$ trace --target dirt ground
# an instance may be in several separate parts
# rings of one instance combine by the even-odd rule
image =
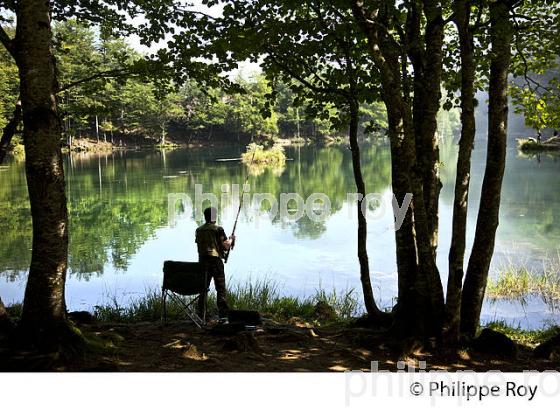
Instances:
[[[82,326],[82,330],[111,341],[114,347],[95,353],[89,353],[84,358],[54,369],[61,371],[84,371],[165,372],[170,371],[191,372],[321,372],[356,370],[370,371],[372,361],[377,361],[380,369],[397,371],[397,360],[403,360],[410,366],[419,367],[419,361],[426,361],[426,369],[437,369],[454,371],[471,369],[481,371],[492,370],[511,371],[560,369],[560,364],[546,360],[535,359],[530,350],[521,348],[516,358],[495,357],[469,351],[440,351],[430,353],[415,345],[406,346],[407,355],[403,355],[403,344],[397,345],[381,333],[367,329],[336,326],[315,328],[297,322],[282,324],[268,322],[260,329],[229,334],[217,334],[216,330],[203,330],[184,322],[173,322],[164,326],[158,323],[117,324],[101,323]]]

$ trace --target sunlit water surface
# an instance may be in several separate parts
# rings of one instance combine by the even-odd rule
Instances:
[[[226,147],[166,151],[132,151],[98,155],[74,154],[65,156],[70,223],[70,246],[67,302],[70,309],[89,309],[114,297],[123,304],[160,286],[162,278],[161,266],[164,260],[197,260],[194,231],[199,222],[188,209],[178,216],[173,225],[169,219],[168,193],[185,193],[194,198],[195,184],[202,184],[204,192],[222,193],[222,185],[241,184],[248,170],[237,161],[215,161],[222,158],[238,158],[244,147]],[[304,297],[313,294],[317,288],[360,291],[355,208],[346,195],[355,191],[352,173],[350,152],[345,146],[335,147],[291,147],[286,150],[289,160],[283,169],[252,170],[249,180],[251,192],[270,193],[279,199],[281,193],[297,193],[305,198],[314,193],[325,193],[331,201],[331,214],[324,222],[315,222],[306,217],[294,221],[270,216],[266,202],[258,209],[250,208],[242,212],[237,231],[238,242],[226,267],[228,282],[238,283],[265,278],[277,283],[282,293]],[[527,265],[538,269],[544,258],[556,258],[560,236],[560,161],[558,157],[524,158],[518,154],[514,143],[510,143],[496,248],[491,273],[510,263]],[[22,301],[30,257],[31,227],[23,163],[12,163],[0,170],[0,294],[6,303]],[[394,305],[397,288],[393,219],[390,206],[390,155],[386,143],[364,145],[362,152],[363,169],[368,191],[379,193],[383,199],[368,224],[368,249],[375,295],[382,307]],[[535,296],[523,301],[485,301],[482,321],[502,320],[528,329],[560,322],[554,306]],[[457,145],[446,139],[441,146],[443,189],[441,195],[439,265],[444,285],[446,281]],[[484,141],[478,141],[473,156],[473,181],[471,185],[468,242],[472,243],[485,156]],[[235,201],[225,201],[221,206],[220,222],[228,233],[232,228],[237,206]]]

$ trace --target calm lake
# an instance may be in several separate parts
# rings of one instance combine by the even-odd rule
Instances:
[[[185,149],[169,151],[133,151],[102,154],[74,154],[65,156],[70,217],[70,246],[67,303],[70,310],[87,310],[114,297],[123,303],[161,285],[163,260],[197,260],[194,231],[199,222],[190,212],[180,213],[172,227],[168,219],[168,193],[186,193],[194,198],[195,184],[202,184],[204,191],[220,195],[222,184],[242,184],[247,170],[239,161],[217,162],[221,158],[237,158],[245,147]],[[331,214],[324,222],[315,222],[306,217],[293,221],[269,217],[266,204],[242,213],[237,232],[238,242],[225,269],[230,284],[266,278],[277,282],[283,293],[301,296],[312,295],[317,288],[360,291],[358,262],[356,256],[356,218],[354,206],[346,197],[355,190],[352,173],[350,151],[345,147],[287,147],[288,160],[284,169],[251,170],[251,192],[270,193],[279,199],[280,193],[297,193],[306,198],[313,193],[325,193],[331,200]],[[502,200],[501,217],[492,272],[509,263],[524,264],[538,269],[544,258],[558,258],[560,234],[560,157],[525,158],[518,154],[514,142],[510,142]],[[7,304],[22,300],[30,257],[31,226],[23,162],[9,162],[0,171],[0,294]],[[397,292],[393,221],[390,205],[390,156],[387,143],[382,141],[362,147],[364,177],[368,191],[381,194],[384,199],[368,226],[368,248],[375,294],[381,306],[392,306]],[[502,320],[528,329],[560,322],[560,316],[553,306],[536,297],[521,301],[485,301],[482,321]],[[446,280],[457,144],[448,139],[441,146],[443,191],[441,195],[439,265],[445,286]],[[468,241],[472,242],[485,157],[485,141],[479,140],[473,156],[473,182],[471,187]],[[229,202],[223,207],[219,222],[229,235],[235,218],[237,203]]]

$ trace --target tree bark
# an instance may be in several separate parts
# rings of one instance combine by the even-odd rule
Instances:
[[[455,344],[459,338],[462,283],[464,275],[464,257],[466,245],[466,230],[468,206],[468,196],[470,181],[471,155],[473,147],[476,129],[475,120],[475,91],[474,86],[475,70],[473,34],[469,25],[472,0],[458,0],[454,2],[455,23],[459,34],[461,67],[461,124],[462,124],[457,164],[452,225],[452,236],[449,254],[449,269],[446,302],[446,309],[445,338],[447,343]]]
[[[442,185],[439,176],[439,144],[437,132],[437,114],[440,109],[444,24],[440,2],[432,0],[412,1],[409,10],[407,28],[409,44],[409,55],[414,71],[414,88],[413,111],[417,163],[422,179],[425,206],[427,221],[427,228],[431,249],[435,259],[438,242],[439,196]],[[424,35],[421,34],[421,13],[422,9],[426,20]]]
[[[439,176],[439,145],[437,131],[437,114],[440,109],[444,24],[440,2],[435,0],[413,1],[408,13],[410,25],[409,36],[412,42],[409,54],[413,66],[414,78],[413,117],[415,149],[415,165],[411,170],[413,179],[412,186],[416,200],[414,208],[415,227],[419,260],[419,274],[416,279],[415,288],[418,293],[424,292],[417,304],[416,310],[423,308],[427,300],[431,304],[424,319],[434,326],[426,330],[431,334],[439,333],[442,324],[444,305],[443,290],[436,262],[438,240],[439,196],[442,185]],[[421,11],[423,12],[426,22],[423,35],[420,29]],[[417,187],[421,187],[421,192]]]
[[[355,18],[367,38],[370,51],[373,59],[381,74],[382,86],[382,98],[387,109],[388,121],[388,134],[390,143],[391,159],[392,187],[393,193],[399,204],[403,203],[406,194],[410,192],[410,182],[407,167],[410,163],[406,148],[407,134],[404,127],[411,128],[410,120],[405,123],[403,102],[400,98],[401,92],[400,74],[395,72],[399,67],[399,57],[395,48],[388,44],[386,48],[396,52],[385,55],[380,50],[382,41],[389,41],[384,37],[379,36],[370,20],[377,17],[378,10],[371,11],[371,15],[365,10],[362,1],[356,0],[352,5]],[[413,220],[413,214],[412,209],[407,211],[400,229],[395,232],[398,279],[398,302],[394,309],[395,316],[393,331],[399,334],[408,334],[414,327],[414,315],[413,300],[414,282],[417,275],[417,265],[418,261]]]
[[[378,10],[365,11],[362,0],[355,0],[352,5],[354,16],[366,35],[373,60],[381,75],[382,94],[388,115],[392,168],[392,186],[394,195],[401,205],[406,193],[413,193],[412,209],[408,212],[400,229],[396,231],[397,261],[399,280],[399,292],[395,326],[397,332],[422,338],[440,334],[443,315],[443,291],[432,248],[424,199],[422,170],[418,168],[415,135],[412,110],[405,97],[401,75],[400,48],[389,32],[394,4],[385,4]]]
[[[8,123],[4,128],[2,137],[0,141],[0,164],[2,164],[4,160],[8,150],[10,144],[12,139],[16,132],[22,117],[21,102],[18,100],[12,117]]]
[[[61,137],[61,126],[57,111],[55,93],[57,89],[54,58],[52,51],[52,37],[50,15],[50,2],[39,0],[19,0],[17,4],[17,26],[16,30],[17,64],[19,69],[21,98],[23,114],[23,134],[26,156],[26,172],[33,228],[32,257],[25,294],[21,322],[21,328],[28,341],[40,348],[59,342],[62,328],[67,329],[65,297],[65,286],[68,244],[68,222],[63,165],[60,145]]]
[[[360,267],[360,277],[364,298],[364,302],[368,316],[372,318],[378,318],[383,314],[375,303],[370,276],[369,262],[366,245],[367,243],[367,221],[362,209],[363,198],[365,197],[366,193],[365,185],[361,168],[360,151],[358,141],[359,107],[357,102],[353,101],[350,105],[350,116],[349,139],[351,149],[353,170],[357,191],[362,196],[357,202],[358,228],[358,256]]]
[[[498,0],[489,4],[491,22],[490,31],[491,42],[490,65],[488,139],[486,167],[483,182],[474,242],[467,270],[461,302],[461,331],[471,337],[475,335],[479,323],[491,259],[494,249],[496,231],[499,223],[499,212],[502,182],[505,168],[507,136],[508,102],[508,78],[511,56],[511,47],[513,28],[509,14],[510,0]]]

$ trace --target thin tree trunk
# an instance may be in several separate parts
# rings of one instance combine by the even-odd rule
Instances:
[[[296,107],[296,113],[297,131],[297,137],[299,140],[300,136],[300,122],[299,107]]]
[[[4,160],[8,150],[10,144],[13,137],[22,118],[21,102],[22,101],[18,100],[12,117],[8,123],[4,128],[2,137],[0,141],[0,164],[2,164]]]
[[[99,143],[100,140],[99,135],[99,128],[98,115],[95,115],[95,122],[96,138],[97,142]]]
[[[461,135],[459,143],[452,224],[452,236],[449,257],[449,273],[447,287],[445,337],[447,342],[453,344],[457,342],[459,337],[462,282],[464,274],[464,257],[466,245],[466,230],[468,206],[468,196],[470,181],[471,155],[473,147],[476,129],[475,120],[475,95],[474,84],[475,70],[473,34],[469,26],[470,16],[471,0],[456,0],[455,5],[455,23],[458,30],[460,45],[461,69]]]
[[[442,11],[438,1],[430,0],[411,2],[408,26],[410,45],[409,55],[414,67],[414,89],[413,112],[417,162],[422,180],[427,222],[427,233],[429,237],[430,245],[435,260],[438,241],[439,196],[442,185],[439,176],[439,144],[437,130],[437,114],[440,109],[444,22],[442,16]],[[426,19],[425,34],[421,36],[421,12],[422,8]]]
[[[361,197],[357,202],[358,226],[358,256],[360,267],[360,277],[366,310],[369,316],[373,318],[381,316],[382,314],[375,302],[370,277],[369,262],[366,245],[367,243],[367,222],[364,214],[362,211],[362,205],[366,192],[365,185],[361,169],[359,145],[357,139],[359,116],[358,106],[357,102],[352,101],[350,111],[350,123],[349,138],[352,156],[352,161],[354,177],[357,190]]]
[[[165,145],[166,141],[166,127],[165,123],[162,123],[161,126],[161,145]]]
[[[33,228],[32,257],[24,299],[21,321],[21,327],[29,342],[39,347],[49,347],[54,343],[59,343],[62,329],[67,329],[65,297],[65,286],[68,244],[68,221],[63,164],[60,144],[61,138],[61,126],[57,111],[55,93],[57,87],[51,38],[50,2],[39,0],[19,0],[17,4],[17,17],[16,40],[23,118],[23,134],[26,156],[26,172]]]
[[[483,182],[474,242],[466,274],[461,304],[461,331],[471,337],[475,335],[479,323],[481,310],[486,288],[489,268],[494,249],[496,232],[499,222],[499,213],[502,184],[505,166],[507,137],[508,102],[508,78],[511,56],[511,46],[513,29],[509,14],[510,1],[504,0],[499,0],[489,4],[491,24],[490,32],[491,42],[490,65],[488,139],[486,167]]]

